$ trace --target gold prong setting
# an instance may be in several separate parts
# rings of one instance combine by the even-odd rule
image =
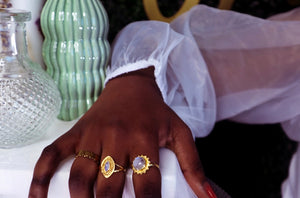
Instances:
[[[139,174],[145,174],[149,169],[149,167],[154,166],[158,168],[159,168],[159,165],[155,164],[152,164],[150,160],[147,156],[143,155],[140,155],[138,156],[134,159],[132,164],[132,168],[134,172],[134,173]]]

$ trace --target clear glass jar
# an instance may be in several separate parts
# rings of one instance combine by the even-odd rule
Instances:
[[[0,94],[0,148],[8,148],[22,146],[33,142],[42,136],[45,132],[47,128],[59,113],[61,98],[57,87],[52,78],[37,64],[31,61],[27,52],[26,29],[25,22],[31,19],[31,12],[7,8],[9,9],[0,9]]]

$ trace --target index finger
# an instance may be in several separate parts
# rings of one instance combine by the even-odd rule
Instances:
[[[75,153],[75,149],[77,141],[76,142],[77,138],[69,132],[59,138],[43,150],[41,155],[35,166],[30,188],[29,193],[29,198],[47,197],[49,185],[51,179],[57,168],[62,160]]]

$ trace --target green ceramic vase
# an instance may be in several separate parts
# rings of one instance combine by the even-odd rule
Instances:
[[[58,86],[62,97],[62,105],[60,110],[59,119],[66,120],[74,120],[86,112],[97,99],[104,85],[105,69],[108,61],[110,48],[107,39],[107,35],[109,27],[107,14],[103,6],[99,0],[47,0],[43,8],[41,15],[41,26],[45,39],[43,43],[42,52],[44,61],[47,67],[47,71],[52,77]]]

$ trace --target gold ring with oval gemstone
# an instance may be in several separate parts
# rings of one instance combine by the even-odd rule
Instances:
[[[142,174],[146,173],[149,169],[149,168],[153,166],[153,167],[157,167],[159,170],[159,165],[155,163],[152,163],[148,157],[144,155],[140,155],[138,156],[134,159],[132,164],[132,168],[134,172],[134,173],[138,174]]]
[[[101,172],[105,178],[109,178],[113,173],[120,172],[126,172],[126,169],[120,165],[114,162],[113,158],[111,156],[107,156],[102,160],[101,165]]]

